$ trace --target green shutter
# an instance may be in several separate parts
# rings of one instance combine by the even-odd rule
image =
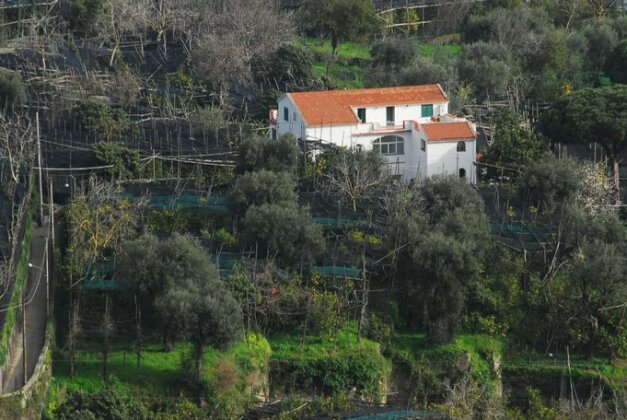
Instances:
[[[429,117],[433,115],[433,104],[425,104],[427,105],[422,105],[421,113],[421,117]]]
[[[366,109],[364,108],[358,108],[357,111],[358,117],[362,123],[365,122],[366,122]]]

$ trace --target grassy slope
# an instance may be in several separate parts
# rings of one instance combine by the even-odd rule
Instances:
[[[109,356],[109,371],[111,376],[116,378],[118,382],[116,386],[125,391],[137,396],[148,397],[156,397],[175,394],[181,388],[180,377],[180,366],[182,358],[186,350],[186,346],[178,345],[170,352],[162,352],[158,344],[146,346],[143,351],[141,366],[137,366],[134,353],[120,350],[112,351]],[[69,354],[65,352],[61,353],[61,361],[55,361],[53,373],[54,377],[53,383],[59,388],[72,391],[79,390],[90,393],[101,389],[104,385],[102,378],[102,358],[100,352],[90,352],[82,351],[78,353],[76,369],[77,375],[73,378],[69,377]]]
[[[619,361],[612,363],[604,359],[593,359],[587,360],[577,356],[571,356],[570,365],[570,370],[573,376],[584,378],[591,378],[604,380],[616,390],[627,392],[627,361]],[[545,373],[561,375],[562,374],[568,374],[568,363],[565,355],[559,355],[553,358],[535,359],[529,359],[521,357],[517,357],[510,359],[504,361],[504,369],[528,373]]]
[[[290,335],[280,335],[270,340],[272,349],[272,360],[316,360],[338,352],[379,352],[379,344],[370,340],[364,339],[357,341],[356,335],[357,329],[355,323],[347,323],[336,334],[329,336],[306,336],[302,346],[300,336]]]
[[[315,59],[313,69],[315,76],[319,78],[327,78],[336,89],[343,89],[360,88],[364,87],[364,76],[368,70],[368,66],[371,59],[370,50],[370,45],[364,43],[350,42],[341,43],[338,49],[338,57],[336,61],[332,61],[332,52],[330,42],[311,38],[302,38],[300,42],[307,50],[313,53]],[[431,57],[437,54],[447,54],[452,57],[458,56],[462,46],[455,43],[441,46],[421,43],[416,38],[416,46],[419,56]]]
[[[477,379],[488,381],[494,378],[491,365],[492,356],[500,357],[503,353],[503,343],[497,338],[485,335],[460,334],[453,343],[438,345],[428,345],[425,334],[417,333],[397,333],[393,342],[396,355],[406,360],[425,361],[429,364],[433,364],[439,369],[447,370],[455,367],[458,359],[465,353],[470,355],[469,372]]]
[[[150,344],[143,348],[141,366],[137,366],[135,353],[127,350],[114,350],[109,353],[109,373],[115,386],[124,392],[142,398],[158,400],[168,396],[187,395],[187,389],[181,378],[181,362],[191,346],[185,344],[178,344],[171,352],[163,352],[160,344]],[[54,362],[53,377],[53,383],[57,388],[72,391],[94,392],[103,388],[105,384],[102,378],[102,354],[98,351],[80,351],[77,356],[76,375],[73,379],[69,377],[69,354],[65,352],[61,353],[58,361]],[[211,348],[207,349],[204,354],[204,366],[207,367],[219,357],[227,357],[237,361],[244,361],[253,357],[250,352],[246,341],[240,341],[223,353]]]

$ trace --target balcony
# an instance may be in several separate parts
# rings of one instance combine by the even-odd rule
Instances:
[[[377,123],[363,123],[358,125],[357,131],[353,133],[353,136],[385,135],[395,133],[411,131],[414,121],[405,121],[400,125],[389,125]]]

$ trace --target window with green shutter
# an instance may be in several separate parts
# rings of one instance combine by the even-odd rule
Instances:
[[[357,115],[359,119],[362,123],[366,122],[366,109],[364,108],[358,108],[357,111]]]
[[[429,117],[433,116],[433,104],[426,104],[421,106],[421,117]]]

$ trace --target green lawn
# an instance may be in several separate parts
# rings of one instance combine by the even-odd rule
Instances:
[[[175,395],[182,387],[180,380],[180,369],[182,357],[187,349],[186,345],[179,345],[169,352],[162,352],[159,345],[155,344],[146,346],[142,352],[142,365],[137,367],[135,354],[129,351],[117,350],[109,353],[109,373],[119,389],[137,396],[159,398],[160,396]],[[90,393],[95,392],[103,388],[105,384],[102,378],[102,352],[91,352],[81,351],[77,353],[76,374],[74,378],[69,377],[69,353],[65,352],[56,355],[53,365],[53,384],[60,388],[75,391],[79,390]]]
[[[370,59],[370,47],[368,44],[353,42],[342,42],[338,48],[338,58],[349,58]],[[330,57],[332,53],[332,49],[330,41],[327,40],[323,41],[313,38],[301,38],[302,45],[311,51],[321,54],[327,55]]]
[[[379,353],[379,344],[373,341],[362,338],[359,342],[357,339],[357,327],[355,323],[347,323],[342,326],[336,334],[325,336],[306,336],[302,346],[301,345],[301,337],[296,335],[282,335],[271,338],[272,356],[272,360],[288,360],[292,361],[301,360],[317,360],[339,352],[359,352],[364,351],[374,353]]]

